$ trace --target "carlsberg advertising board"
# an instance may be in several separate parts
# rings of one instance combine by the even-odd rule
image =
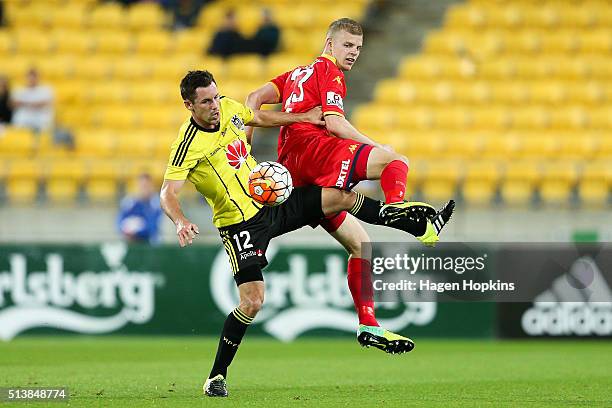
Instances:
[[[120,334],[189,334],[217,336],[227,315],[238,303],[238,295],[223,246],[164,247],[128,246],[123,243],[109,243],[92,246],[62,246],[40,245],[0,246],[0,339],[7,341],[21,335],[45,333]],[[249,330],[251,334],[269,335],[283,341],[290,341],[303,335],[354,335],[358,323],[346,281],[346,253],[340,249],[319,248],[279,247],[272,245],[266,255],[271,264],[264,270],[266,298],[264,307]],[[486,303],[474,304],[466,303],[444,304],[431,299],[415,299],[409,302],[397,300],[381,303],[376,307],[379,320],[388,329],[416,336],[433,336],[488,337],[494,334],[495,306]]]

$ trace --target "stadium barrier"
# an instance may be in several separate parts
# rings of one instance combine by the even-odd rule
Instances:
[[[18,335],[59,333],[108,334],[218,335],[226,315],[238,304],[238,297],[226,253],[221,246],[206,245],[182,248],[175,246],[147,247],[116,242],[97,245],[18,245],[0,246],[0,339],[9,340]],[[610,296],[610,289],[592,260],[586,260],[578,251],[575,256],[571,252],[559,272],[539,274],[538,278],[536,302],[496,302],[491,299],[453,299],[434,293],[438,297],[394,298],[378,303],[377,316],[384,327],[415,337],[466,337],[480,338],[536,336],[610,336],[612,332],[612,302],[600,302]],[[351,297],[346,284],[346,255],[341,249],[282,246],[273,246],[268,249],[267,257],[270,263],[264,273],[266,281],[266,302],[250,329],[250,334],[269,335],[283,341],[290,341],[303,335],[352,336],[357,325]],[[599,279],[597,302],[575,302],[575,297],[581,295],[571,283],[568,287],[565,271],[571,274],[576,268]],[[503,247],[488,248],[491,258],[516,269],[521,264],[508,262],[508,249]],[[612,251],[607,248],[598,254],[608,260]],[[246,252],[238,256],[262,256]]]

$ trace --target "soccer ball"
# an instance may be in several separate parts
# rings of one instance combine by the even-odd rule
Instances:
[[[276,162],[261,162],[252,170],[249,176],[249,192],[252,198],[258,203],[269,206],[276,206],[286,201],[290,195],[293,189],[291,174],[284,166]]]

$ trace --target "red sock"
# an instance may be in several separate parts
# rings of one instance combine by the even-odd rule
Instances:
[[[382,171],[380,180],[381,186],[385,196],[385,203],[402,202],[404,199],[406,188],[406,184],[408,169],[408,165],[402,161],[398,160],[394,160],[387,165]]]
[[[357,311],[360,324],[371,326],[379,326],[374,313],[373,289],[371,280],[370,269],[370,262],[366,259],[350,257],[348,264],[347,276],[349,288]]]

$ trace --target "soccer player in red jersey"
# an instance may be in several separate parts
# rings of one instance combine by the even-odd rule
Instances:
[[[326,127],[302,123],[281,127],[278,144],[278,160],[290,170],[295,186],[311,185],[349,189],[362,180],[380,180],[386,203],[380,209],[381,214],[404,214],[408,212],[427,219],[421,234],[417,234],[417,238],[426,245],[434,245],[438,240],[438,234],[450,218],[454,207],[452,199],[439,213],[430,204],[404,201],[409,161],[403,156],[396,153],[389,147],[378,144],[357,130],[344,116],[343,101],[346,95],[346,85],[343,71],[350,71],[361,51],[363,40],[362,27],[355,21],[344,17],[333,22],[328,28],[324,52],[312,64],[298,67],[280,75],[250,94],[245,105],[257,110],[264,104],[282,103],[284,112],[304,112],[316,106],[322,106]],[[356,219],[344,211],[319,222],[323,227],[346,248],[350,255],[348,265],[348,283],[359,318],[358,341],[365,346],[373,346],[389,352],[388,343],[406,342],[406,352],[411,350],[408,339],[381,328],[375,318],[370,273],[370,263],[361,252],[362,243],[370,241],[368,235]],[[252,128],[246,134],[252,137]]]

